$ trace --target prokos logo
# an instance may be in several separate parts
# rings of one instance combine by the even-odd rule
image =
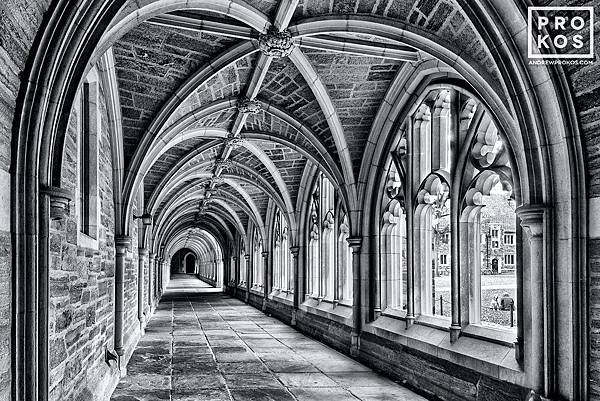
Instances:
[[[594,41],[593,32],[593,7],[528,7],[528,57],[540,59],[549,58],[553,59],[564,58],[593,58]]]

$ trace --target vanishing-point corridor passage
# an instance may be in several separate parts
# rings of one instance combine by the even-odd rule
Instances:
[[[113,401],[188,400],[358,400],[425,400],[419,396],[357,362],[302,334],[290,327],[237,300],[223,294],[192,276],[176,275],[172,280],[146,330],[127,367],[128,371],[113,394]]]

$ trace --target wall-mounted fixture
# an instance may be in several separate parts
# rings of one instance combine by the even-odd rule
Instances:
[[[140,216],[135,216],[134,214],[133,218],[134,220],[139,219],[141,219],[144,226],[150,226],[152,223],[152,217],[149,213],[145,212]]]

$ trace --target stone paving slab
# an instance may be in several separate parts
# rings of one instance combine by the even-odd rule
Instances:
[[[283,401],[287,400],[306,401],[384,400],[397,401],[420,401],[425,399],[352,359],[300,333],[294,329],[229,296],[216,292],[206,284],[190,276],[180,275],[173,278],[127,367],[128,375],[122,379],[112,396],[112,401]]]

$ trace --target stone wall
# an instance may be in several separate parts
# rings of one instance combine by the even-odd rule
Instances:
[[[115,233],[111,149],[105,100],[100,86],[99,104],[98,155],[98,169],[97,173],[99,222],[96,242],[79,232],[77,223],[79,210],[77,197],[71,205],[68,217],[62,221],[52,222],[50,228],[50,249],[51,265],[49,275],[49,347],[50,353],[49,400],[94,400],[106,399],[118,381],[119,373],[113,361],[111,368],[106,364],[104,357],[106,348],[113,350],[114,332],[114,303],[115,253],[114,239]],[[125,262],[125,306],[124,341],[126,345],[136,341],[139,336],[139,325],[137,315],[137,226],[132,225],[132,252]],[[76,101],[70,119],[65,141],[61,187],[77,194],[78,172],[79,101]]]
[[[589,320],[590,338],[589,397],[591,401],[600,400],[600,250],[600,217],[598,211],[600,211],[600,79],[600,57],[600,9],[596,0],[579,1],[576,6],[595,6],[594,47],[595,58],[590,65],[570,65],[564,67],[574,98],[575,108],[577,112],[579,127],[581,131],[586,161],[586,171],[588,187],[588,199],[589,233],[590,239],[587,245],[589,262]],[[560,1],[558,5],[568,5],[566,1]]]
[[[9,171],[12,160],[12,149],[10,145],[12,137],[14,114],[21,83],[20,74],[24,71],[31,47],[38,29],[42,22],[43,15],[51,0],[3,0],[0,4],[0,60],[0,186],[0,254],[0,401],[7,401],[11,399],[11,286],[12,278],[11,274],[12,262],[10,215],[11,205],[11,180]]]

